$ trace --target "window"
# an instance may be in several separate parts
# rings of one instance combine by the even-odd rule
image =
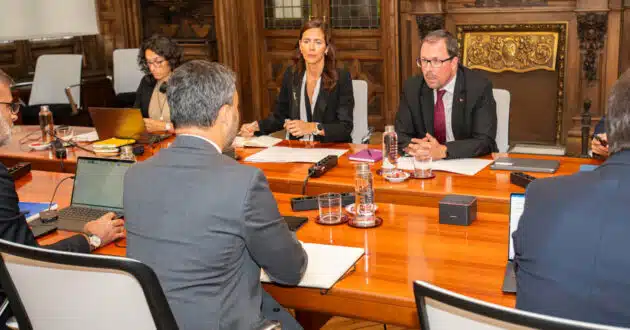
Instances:
[[[380,0],[330,0],[331,18],[331,24],[332,28],[343,29],[378,29],[380,26]]]
[[[311,11],[311,4],[312,0],[265,0],[265,28],[270,29],[300,29],[306,20],[307,21]]]

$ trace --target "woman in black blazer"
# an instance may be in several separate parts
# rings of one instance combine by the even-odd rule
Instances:
[[[244,137],[250,137],[254,135],[270,134],[283,128],[290,133],[292,139],[309,139],[313,137],[315,141],[326,142],[351,142],[351,133],[353,129],[353,115],[354,103],[352,81],[349,73],[344,70],[336,69],[335,50],[329,31],[321,19],[314,19],[304,24],[300,32],[300,38],[297,44],[294,64],[285,71],[281,89],[273,112],[265,119],[242,125],[240,135]]]
[[[177,43],[168,37],[154,35],[143,42],[138,55],[138,63],[141,68],[146,74],[141,81],[137,90],[134,107],[141,109],[142,114],[145,119],[145,125],[148,131],[172,131],[173,127],[170,121],[170,109],[168,105],[166,95],[167,81],[171,75],[173,70],[182,63],[183,57],[183,52]]]

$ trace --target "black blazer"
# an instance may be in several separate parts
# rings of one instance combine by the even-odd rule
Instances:
[[[516,307],[524,310],[583,321],[630,327],[630,258],[628,258],[630,225],[628,217],[628,197],[630,193],[630,150],[612,154],[603,164],[593,171],[576,173],[570,176],[561,176],[536,180],[527,186],[525,207],[517,229],[513,234],[516,270],[517,292]]]
[[[140,108],[144,118],[149,118],[149,106],[152,94],[157,82],[154,77],[150,74],[144,76],[141,81],[136,92],[136,98],[134,104],[134,108]]]
[[[18,203],[19,201],[13,179],[9,174],[6,167],[0,163],[0,238],[8,241],[31,246],[39,246],[33,235],[27,223],[24,215],[20,214]],[[76,235],[51,245],[44,246],[47,248],[73,252],[82,252],[89,253],[90,249],[89,244],[83,235]]]
[[[335,87],[331,91],[325,90],[322,83],[313,113],[312,122],[322,123],[326,136],[315,136],[315,140],[321,142],[352,142],[351,135],[353,128],[353,120],[354,100],[351,76],[346,70],[337,69],[339,78]],[[260,130],[257,135],[269,134],[283,129],[285,119],[300,120],[300,113],[301,85],[304,72],[294,72],[293,66],[285,70],[281,89],[277,99],[274,111],[265,119],[258,121]],[[290,139],[298,139],[291,135]]]
[[[455,140],[447,143],[447,158],[463,158],[480,156],[498,151],[495,140],[497,126],[496,105],[493,95],[491,82],[482,75],[463,66],[459,66],[454,91],[451,124]],[[422,138],[428,133],[434,136],[434,103],[433,90],[425,82],[422,75],[409,78],[405,83],[395,123],[395,128],[398,135],[400,149],[406,147],[410,142],[412,138]]]

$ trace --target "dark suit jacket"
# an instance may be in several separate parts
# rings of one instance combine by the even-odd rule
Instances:
[[[149,106],[152,94],[157,82],[151,74],[144,76],[141,81],[136,92],[136,98],[134,104],[134,108],[140,108],[144,118],[149,118]]]
[[[460,66],[458,70],[454,91],[451,124],[455,140],[446,143],[448,154],[447,158],[463,158],[480,156],[498,151],[495,140],[497,126],[496,105],[493,95],[491,82],[479,73]],[[423,138],[428,133],[434,136],[434,102],[433,91],[425,82],[422,75],[409,78],[405,83],[395,123],[395,128],[398,135],[400,149],[406,147],[410,142],[412,138]]]
[[[124,203],[127,233],[127,255],[148,264],[157,274],[180,329],[257,329],[262,325],[260,269],[264,269],[276,281],[290,286],[299,283],[307,264],[306,254],[283,220],[265,177],[259,169],[239,164],[232,159],[222,155],[209,143],[197,137],[179,135],[169,149],[162,149],[159,154],[129,169],[124,180]]]
[[[594,134],[597,134],[606,133],[606,126],[605,128],[606,122],[606,118],[604,115],[596,125],[594,129]]]
[[[610,156],[606,162],[592,172],[579,172],[573,175],[536,180],[527,187],[525,208],[514,236],[517,286],[517,308],[535,312],[590,322],[610,324],[626,327],[630,326],[630,259],[627,254],[630,249],[630,228],[628,198],[630,194],[630,151],[623,151]]]
[[[312,122],[322,123],[326,136],[315,136],[315,141],[326,142],[352,142],[351,133],[353,129],[353,120],[354,100],[351,76],[346,70],[337,69],[339,78],[335,87],[330,91],[325,90],[322,83],[313,112]],[[300,120],[300,113],[301,85],[304,72],[294,72],[294,67],[289,67],[284,74],[281,90],[276,101],[275,109],[267,118],[259,121],[260,131],[256,134],[269,134],[283,129],[285,119]],[[291,136],[292,140],[298,138]]]
[[[25,216],[20,214],[18,203],[19,201],[13,179],[9,174],[6,167],[0,163],[0,238],[6,240],[13,242],[31,246],[39,246],[33,235],[26,221]],[[89,253],[90,249],[89,244],[83,235],[76,235],[51,245],[44,246],[46,248],[74,252],[82,252]]]

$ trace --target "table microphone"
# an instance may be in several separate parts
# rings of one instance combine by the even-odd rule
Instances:
[[[167,84],[168,83],[164,82],[160,85],[159,89],[159,93],[160,92],[164,94],[166,94],[167,90]]]

